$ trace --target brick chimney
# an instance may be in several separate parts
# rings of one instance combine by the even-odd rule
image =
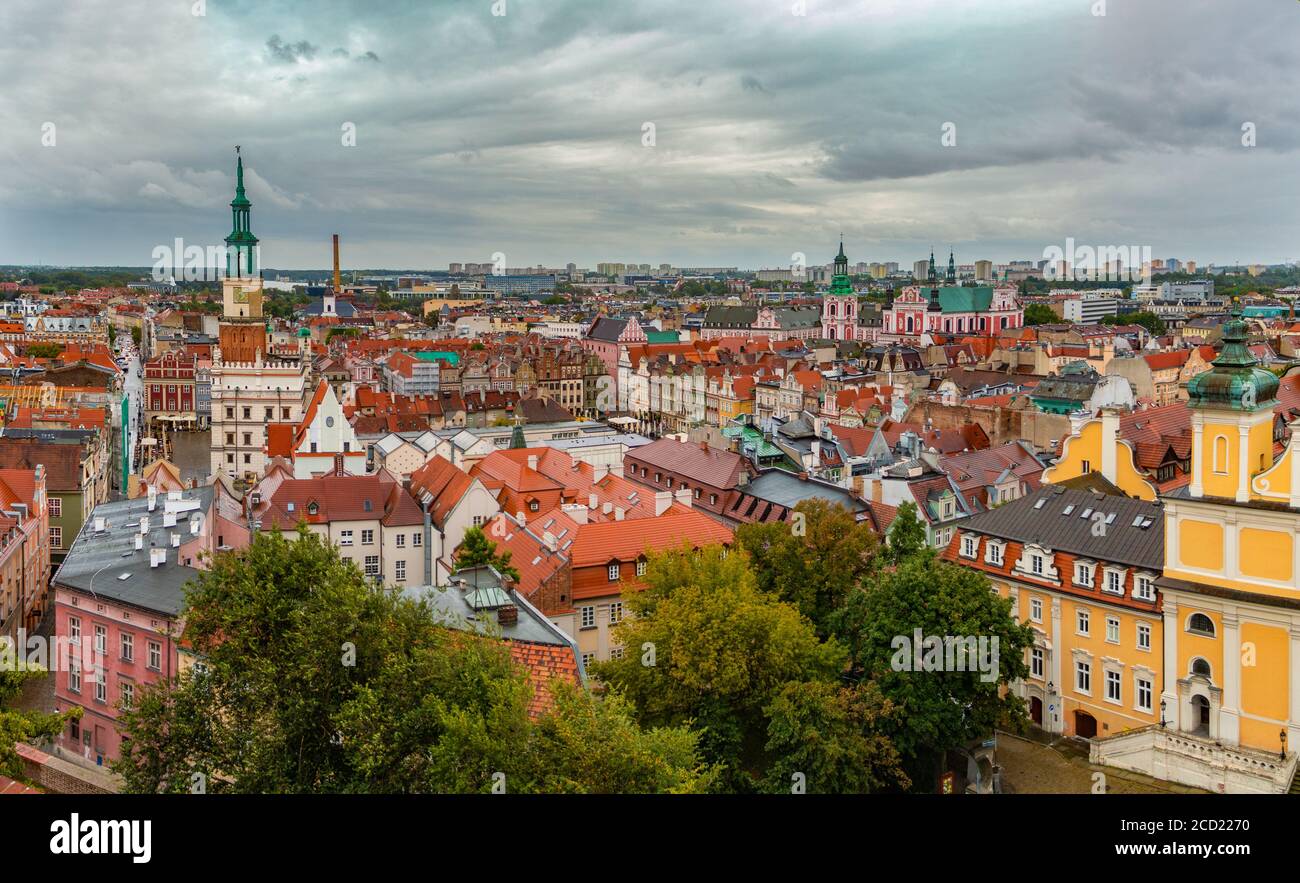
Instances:
[[[333,474],[336,476],[341,477],[345,474],[344,465],[344,456],[340,453],[336,453],[334,456],[334,469]]]
[[[518,608],[512,604],[497,608],[497,618],[498,624],[503,626],[516,624],[518,620]]]

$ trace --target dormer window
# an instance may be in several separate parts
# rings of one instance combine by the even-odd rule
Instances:
[[[1035,575],[1041,576],[1044,572],[1044,564],[1045,564],[1043,556],[1038,554],[1034,554],[1030,556],[1031,572]]]
[[[967,534],[962,537],[961,553],[963,557],[970,558],[975,558],[977,554],[979,541],[978,536],[970,534]]]
[[[319,508],[318,504],[314,501],[309,503],[307,508],[308,514],[314,516],[319,513]]]

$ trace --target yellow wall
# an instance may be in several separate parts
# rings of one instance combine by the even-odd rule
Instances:
[[[1222,647],[1222,621],[1218,612],[1211,609],[1186,606],[1180,606],[1177,612],[1177,627],[1179,631],[1177,636],[1178,670],[1172,675],[1176,679],[1187,677],[1191,669],[1191,663],[1194,658],[1201,657],[1210,663],[1212,679],[1215,684],[1220,685],[1224,684],[1224,665]],[[1187,632],[1186,628],[1190,617],[1197,613],[1203,613],[1214,622],[1215,637],[1207,637]]]
[[[1204,570],[1221,571],[1224,565],[1223,544],[1223,528],[1218,524],[1188,519],[1180,519],[1178,523],[1179,539],[1179,556],[1181,565]]]
[[[1047,483],[1057,483],[1081,476],[1088,471],[1100,473],[1102,469],[1103,428],[1101,419],[1093,419],[1081,426],[1078,436],[1072,436],[1066,440],[1062,457],[1058,463],[1044,472],[1043,481]],[[1156,491],[1135,466],[1132,449],[1125,443],[1118,441],[1116,445],[1116,467],[1115,484],[1128,495],[1148,501],[1156,500]],[[1085,460],[1089,466],[1088,470],[1083,469]]]

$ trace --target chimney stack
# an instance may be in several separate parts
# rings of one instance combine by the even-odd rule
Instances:
[[[339,253],[339,234],[333,234],[333,287],[336,294],[341,288],[340,260]]]
[[[512,605],[507,605],[497,609],[497,617],[499,625],[513,625],[517,623],[518,619],[518,610],[516,606]]]

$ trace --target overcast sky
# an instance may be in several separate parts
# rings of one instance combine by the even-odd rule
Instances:
[[[491,0],[207,0],[204,16],[193,16],[194,0],[3,0],[0,23],[0,263],[148,265],[160,243],[219,244],[230,229],[235,143],[243,146],[254,225],[266,267],[322,268],[330,264],[330,233],[341,233],[344,267],[439,268],[504,252],[508,266],[613,261],[776,268],[803,251],[811,264],[830,261],[842,230],[850,260],[909,262],[953,246],[960,262],[1040,258],[1049,244],[1150,245],[1155,256],[1224,263],[1300,259],[1300,3],[1290,0],[1106,0],[1102,17],[1092,0],[806,0],[806,15],[794,15],[794,0],[505,0],[505,16],[493,16]],[[355,124],[355,147],[343,146],[344,123]],[[947,122],[955,126],[955,147],[940,143]],[[1242,146],[1245,123],[1253,124],[1256,147]]]

